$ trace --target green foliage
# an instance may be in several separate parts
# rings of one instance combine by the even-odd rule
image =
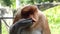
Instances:
[[[43,2],[43,0],[36,0],[37,3],[39,3]]]
[[[2,25],[2,34],[8,34],[10,32],[8,32],[5,24],[3,22]]]
[[[49,2],[53,2],[55,0],[49,0]]]
[[[60,9],[60,6],[56,6],[56,7],[51,8],[45,11],[46,16],[49,16],[47,17],[51,19],[48,21],[52,21],[56,23],[57,22],[55,21],[60,22],[58,19],[60,19],[60,15],[59,17],[60,11],[59,13]]]
[[[45,2],[50,1],[48,0],[42,0]]]
[[[12,2],[9,0],[3,0],[4,5],[9,6],[11,6]]]
[[[20,0],[22,6],[23,5],[26,4],[24,5],[29,4],[34,4],[34,0]]]
[[[16,9],[16,0],[11,0],[12,4],[11,3],[11,8]]]
[[[60,5],[55,7],[54,7],[44,11],[45,15],[48,17],[49,27],[50,25],[51,34],[60,34]]]

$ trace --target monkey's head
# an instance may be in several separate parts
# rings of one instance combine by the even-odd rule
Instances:
[[[32,6],[31,5],[24,7],[21,11],[21,17],[24,18],[31,18],[35,21],[38,19],[36,17],[38,16],[36,15],[38,11],[36,6]]]

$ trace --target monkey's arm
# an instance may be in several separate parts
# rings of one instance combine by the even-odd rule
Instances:
[[[43,26],[44,30],[43,28],[44,33],[42,34],[51,34],[50,29],[49,27],[47,18],[46,18],[43,24],[44,28]]]
[[[33,23],[32,24],[33,20],[29,18],[30,19],[21,19],[14,24],[10,27],[10,33],[8,34],[17,34],[17,33],[20,27],[20,33],[22,29],[25,28],[30,27]]]
[[[43,24],[42,25],[43,34],[51,34],[48,23],[48,21],[45,15],[43,14],[41,14],[40,17],[41,21],[39,21]]]

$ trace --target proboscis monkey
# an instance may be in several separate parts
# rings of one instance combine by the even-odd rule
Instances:
[[[19,11],[18,11],[14,19],[13,24],[17,22],[19,20],[25,18],[25,19],[28,18],[32,18],[33,21],[34,19],[33,25],[28,28],[26,28],[24,32],[21,34],[25,33],[23,34],[51,34],[50,31],[47,18],[46,17],[41,11],[39,11],[37,7],[33,5],[29,5],[24,7]]]

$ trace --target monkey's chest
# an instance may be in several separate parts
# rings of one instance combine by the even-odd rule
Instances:
[[[41,31],[42,30],[38,30],[28,31],[23,30],[23,32],[22,30],[20,34],[42,34]]]
[[[31,34],[41,34],[41,31],[39,30],[34,30],[34,32],[33,30]]]

